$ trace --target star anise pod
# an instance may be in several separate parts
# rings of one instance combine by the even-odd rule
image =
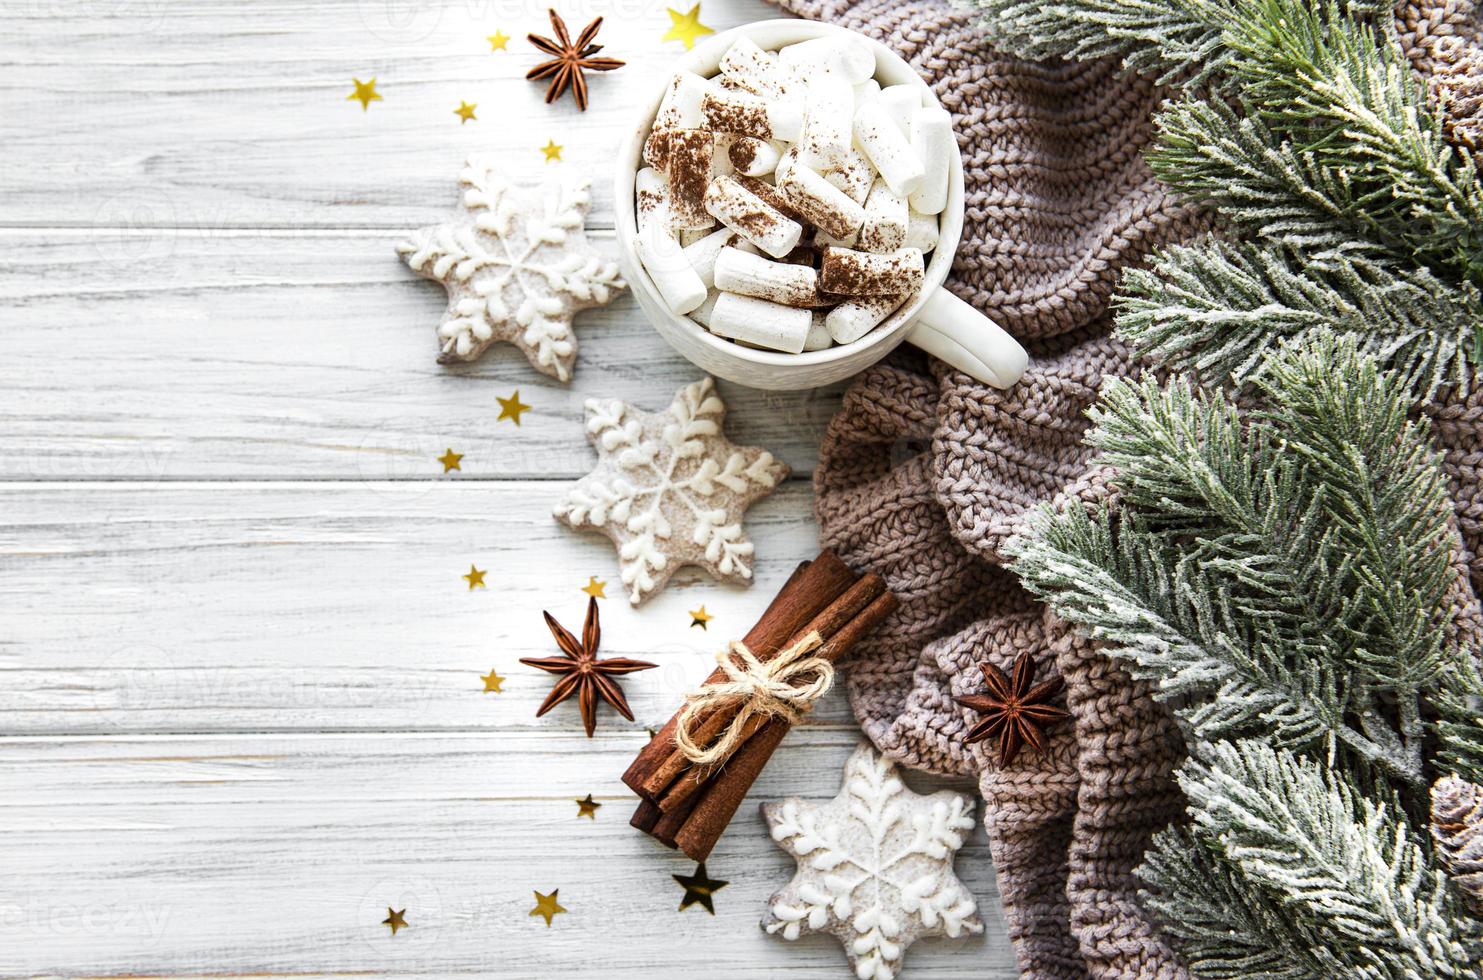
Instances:
[[[563,653],[562,657],[540,658],[521,658],[521,663],[561,676],[535,714],[539,717],[574,694],[578,697],[579,708],[588,738],[594,735],[598,697],[606,701],[631,722],[634,717],[618,684],[612,677],[656,667],[654,663],[624,658],[597,659],[596,655],[600,639],[600,632],[597,600],[594,596],[589,602],[580,642],[547,612],[542,612],[545,620]]]
[[[530,32],[527,39],[531,44],[554,57],[532,69],[525,77],[529,80],[551,78],[545,98],[547,105],[559,98],[569,85],[579,109],[585,111],[588,100],[587,85],[583,71],[610,71],[623,66],[623,61],[606,57],[601,58],[591,57],[603,47],[592,43],[602,23],[600,16],[584,28],[574,44],[561,17],[552,8],[548,14],[556,36],[556,41]]]
[[[973,744],[996,736],[999,742],[999,760],[1001,767],[1011,765],[1023,745],[1028,744],[1038,752],[1045,751],[1044,729],[1070,716],[1068,710],[1047,703],[1065,687],[1060,676],[1032,686],[1037,664],[1029,654],[1021,654],[1015,659],[1010,678],[992,663],[984,662],[979,664],[988,688],[987,694],[956,697],[957,702],[976,711],[981,719],[964,739],[965,744]]]

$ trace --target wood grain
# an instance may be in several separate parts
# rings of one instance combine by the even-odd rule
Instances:
[[[662,666],[623,679],[636,723],[603,708],[600,729],[638,731],[663,725],[691,687],[709,674],[725,641],[746,630],[799,561],[816,554],[805,487],[794,482],[750,509],[745,527],[758,548],[753,586],[726,586],[690,569],[638,611],[620,597],[614,549],[605,537],[568,530],[549,516],[556,483],[428,483],[288,484],[49,484],[0,486],[0,728],[10,734],[65,734],[295,731],[576,730],[576,709],[564,705],[538,721],[532,714],[551,682],[548,674],[518,664],[519,657],[555,654],[540,609],[579,624],[588,597],[579,590],[592,574],[610,583],[603,605],[603,655],[648,658]],[[822,702],[813,723],[847,726],[851,719],[841,697]],[[485,570],[488,588],[469,591],[462,577],[472,563]],[[484,694],[480,678],[492,668],[507,679],[500,694]],[[702,604],[715,617],[706,629],[694,628],[688,611]]]
[[[545,29],[546,0],[108,0],[12,5],[1,19],[0,140],[0,637],[0,975],[598,976],[624,978],[845,976],[845,959],[833,938],[784,943],[756,929],[765,898],[791,875],[791,861],[767,839],[755,803],[788,795],[828,798],[858,731],[838,690],[784,741],[708,865],[727,885],[712,916],[676,909],[681,891],[668,876],[694,867],[625,825],[634,798],[618,780],[626,762],[713,664],[713,651],[748,624],[800,559],[818,552],[807,480],[841,389],[774,395],[721,384],[734,440],[766,447],[793,466],[796,477],[747,517],[759,553],[751,591],[685,573],[639,612],[617,597],[603,603],[605,650],[663,664],[625,681],[636,723],[603,712],[596,739],[583,739],[574,710],[532,718],[550,679],[516,661],[552,650],[538,610],[579,619],[588,575],[616,581],[611,545],[556,526],[548,506],[595,459],[582,434],[582,402],[612,396],[655,409],[700,373],[662,344],[629,297],[578,318],[579,364],[570,388],[535,374],[511,348],[451,370],[433,361],[443,292],[404,269],[391,248],[406,230],[444,219],[457,202],[456,172],[469,152],[488,153],[524,184],[564,166],[594,175],[593,241],[613,251],[609,165],[618,142],[677,54],[663,0],[561,3],[569,25],[604,14],[603,43],[629,66],[594,81],[592,111],[542,104],[525,32]],[[957,864],[984,909],[985,938],[919,944],[908,955],[908,977],[1013,976],[982,829]],[[703,20],[718,30],[777,13],[763,0],[704,0]],[[558,888],[566,913],[550,929],[528,915],[534,890]],[[496,399],[517,389],[531,408],[519,427],[499,420]],[[375,77],[383,99],[367,111],[346,100],[354,79]],[[573,800],[590,792],[604,804],[595,822],[576,820]],[[450,447],[464,454],[461,472],[445,476],[434,458]],[[394,903],[411,925],[393,938],[380,921]],[[708,633],[691,628],[688,611],[703,602],[715,618]],[[488,590],[466,590],[468,564],[488,569]],[[502,693],[484,693],[481,677],[493,668],[505,677]],[[564,164],[544,164],[539,146],[562,143]],[[479,120],[460,126],[452,109],[475,101]],[[490,54],[485,34],[510,34],[509,51]]]
[[[791,876],[793,861],[768,840],[756,805],[744,809],[706,867],[729,885],[716,894],[714,919],[698,908],[677,912],[681,890],[669,876],[692,873],[694,865],[630,829],[624,820],[629,796],[616,777],[639,740],[634,735],[524,734],[300,735],[0,739],[0,869],[0,975],[106,974],[111,975],[213,974],[424,976],[474,973],[502,977],[688,977],[721,969],[727,978],[844,976],[848,971],[836,940],[822,936],[788,944],[757,929],[764,901]],[[799,731],[780,752],[756,789],[755,799],[832,796],[855,734]],[[1002,924],[990,913],[986,936],[919,943],[908,953],[908,977],[1010,977]],[[982,829],[957,858],[961,877],[986,907],[996,898]],[[556,890],[567,912],[548,927],[529,915],[534,891]],[[405,909],[409,927],[393,938],[381,923],[388,905]],[[573,800],[590,792],[603,804],[595,821],[577,818]]]
[[[592,79],[590,111],[579,113],[569,100],[543,105],[545,86],[522,77],[543,58],[524,38],[530,30],[549,35],[546,0],[298,0],[245,4],[225,0],[120,0],[81,4],[31,2],[7,11],[0,33],[5,52],[7,91],[17,110],[0,115],[0,225],[158,227],[210,230],[229,228],[396,228],[435,221],[453,201],[451,180],[471,150],[490,155],[513,173],[538,174],[548,166],[538,148],[550,139],[564,146],[563,164],[593,176],[599,226],[611,227],[610,166],[619,144],[649,99],[656,98],[682,45],[659,40],[669,27],[668,0],[583,0],[559,5],[570,26],[604,14],[604,52],[628,61],[623,69]],[[718,30],[779,14],[761,0],[710,0],[702,20]],[[353,78],[375,78],[383,100],[364,110],[347,99]],[[477,121],[461,125],[453,111],[463,99],[478,104]],[[507,51],[492,53],[484,37],[498,29],[511,36]]]
[[[446,303],[442,288],[414,277],[393,254],[397,233],[129,232],[106,230],[0,232],[0,302],[7,383],[0,386],[0,479],[86,480],[291,479],[429,479],[443,473],[435,458],[450,446],[464,454],[461,479],[573,479],[588,471],[596,458],[583,435],[583,402],[613,396],[656,411],[702,373],[668,348],[627,295],[578,317],[579,358],[572,386],[536,374],[515,347],[499,344],[475,364],[447,368],[436,363],[436,324]],[[763,392],[721,382],[733,440],[767,448],[806,477],[843,386],[804,392]],[[499,418],[497,399],[517,391],[531,407],[518,426]]]

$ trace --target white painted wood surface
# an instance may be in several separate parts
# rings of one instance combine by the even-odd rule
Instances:
[[[471,149],[494,154],[519,178],[543,177],[540,145],[554,138],[567,164],[595,174],[594,229],[611,229],[606,166],[633,104],[661,78],[680,45],[659,41],[670,19],[656,0],[563,3],[569,25],[606,15],[601,41],[629,66],[594,82],[591,110],[546,106],[523,74],[536,59],[523,34],[547,29],[537,0],[189,0],[12,4],[0,30],[0,650],[0,976],[294,974],[682,977],[847,976],[832,938],[787,944],[755,928],[765,899],[790,876],[790,861],[765,838],[755,803],[787,795],[828,798],[858,733],[838,693],[785,742],[708,866],[730,884],[716,895],[716,917],[676,909],[688,863],[630,829],[621,769],[727,637],[746,628],[795,563],[816,550],[808,477],[839,389],[780,396],[723,385],[734,439],[766,446],[793,465],[796,477],[749,515],[759,579],[744,591],[687,572],[642,610],[604,601],[605,650],[662,664],[626,680],[636,722],[605,710],[589,742],[569,704],[533,719],[548,679],[517,659],[552,652],[538,610],[579,622],[587,576],[615,579],[611,545],[556,526],[548,505],[594,459],[581,434],[581,401],[609,395],[657,408],[697,372],[658,341],[628,297],[577,320],[582,348],[574,385],[555,385],[508,348],[454,370],[433,363],[441,291],[404,270],[390,248],[403,229],[438,220],[455,202],[457,165]],[[985,908],[986,936],[913,947],[906,977],[1007,977],[1014,973],[981,829],[957,865]],[[759,0],[705,0],[702,19],[717,30],[775,13]],[[528,915],[534,891],[557,888],[567,910],[550,928]],[[496,398],[518,389],[531,408],[520,426],[498,421]],[[344,96],[372,75],[385,99],[364,112]],[[595,821],[577,820],[574,799],[590,793],[603,804]],[[445,475],[434,458],[450,446],[464,455],[461,472]],[[407,907],[408,929],[389,935],[384,906]],[[687,611],[702,603],[716,617],[707,633],[691,627]],[[469,591],[461,577],[471,563],[487,571],[488,589]],[[460,126],[452,111],[461,99],[478,103],[478,121]],[[490,53],[485,34],[511,34],[508,52]],[[504,675],[503,692],[484,694],[481,674]]]

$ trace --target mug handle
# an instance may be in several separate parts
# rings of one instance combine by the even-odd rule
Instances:
[[[977,380],[1000,389],[1008,389],[1020,378],[1027,366],[1028,355],[1021,345],[995,322],[939,285],[915,315],[907,341]]]

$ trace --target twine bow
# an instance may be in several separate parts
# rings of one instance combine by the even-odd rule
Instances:
[[[833,684],[834,668],[827,659],[809,655],[824,643],[818,631],[811,632],[767,662],[760,661],[744,643],[735,640],[716,658],[728,679],[724,682],[706,685],[689,694],[678,721],[675,742],[680,751],[697,767],[727,760],[744,737],[749,722],[759,715],[776,716],[794,725]],[[703,717],[735,705],[738,712],[707,749],[696,743],[692,731]]]

